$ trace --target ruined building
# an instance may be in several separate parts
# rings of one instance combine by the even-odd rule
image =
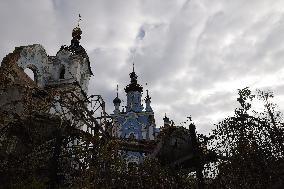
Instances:
[[[18,81],[21,85],[25,87],[29,85],[40,89],[44,89],[48,91],[65,90],[73,90],[81,99],[85,98],[88,90],[89,79],[93,74],[90,66],[90,62],[87,54],[84,48],[80,45],[79,41],[80,41],[82,32],[79,25],[72,30],[72,36],[71,45],[67,46],[62,46],[55,56],[49,56],[41,45],[37,44],[26,46],[16,47],[13,53],[8,54],[3,60],[1,66],[1,72],[7,72],[1,76],[8,75],[8,81],[2,82],[2,86],[8,83]],[[18,113],[25,111],[23,96],[23,89],[18,87],[12,86],[14,87],[6,87],[6,89],[1,91],[0,110],[11,111],[15,111]],[[34,82],[22,72],[27,68],[32,70],[34,74]],[[19,102],[16,108],[10,105],[15,101]],[[57,111],[53,106],[48,112],[53,113]],[[56,99],[56,93],[54,97]]]
[[[95,130],[105,129],[105,133],[110,135],[110,137],[115,139],[120,140],[123,152],[126,152],[128,162],[138,163],[142,162],[145,156],[151,154],[157,143],[157,137],[160,131],[156,126],[155,121],[154,112],[151,106],[151,98],[147,89],[143,107],[142,97],[143,91],[143,87],[138,82],[133,64],[133,70],[130,74],[130,83],[124,89],[127,99],[125,109],[120,107],[122,102],[117,92],[116,97],[113,101],[114,107],[113,113],[109,115],[103,109],[104,118],[109,117],[108,121],[95,120],[96,118],[84,105],[90,102],[90,97],[87,96],[89,80],[93,74],[90,65],[90,60],[84,48],[80,45],[80,41],[82,32],[79,25],[72,30],[72,36],[71,45],[67,46],[62,46],[55,56],[51,56],[47,55],[45,50],[42,46],[37,44],[28,46],[18,47],[11,53],[4,58],[1,65],[0,74],[1,84],[0,115],[4,112],[16,113],[20,115],[23,113],[30,114],[34,111],[38,113],[43,112],[49,115],[56,115],[65,116],[66,120],[72,120],[72,127],[84,129],[91,134],[96,133]],[[67,98],[71,99],[69,94],[73,94],[81,100],[84,104],[80,104],[76,102],[68,103],[68,101],[61,104],[55,100],[60,99],[59,90]],[[25,68],[30,68],[34,74],[34,82],[24,73]],[[163,129],[170,128],[173,124],[165,115]],[[69,108],[69,112],[65,114],[64,109]],[[74,122],[74,117],[80,121]],[[7,117],[5,113],[1,118]],[[65,107],[70,105],[73,103],[74,106]],[[38,107],[44,107],[41,111]],[[81,142],[77,139],[75,143]],[[90,131],[86,129],[90,127]],[[63,108],[62,104],[66,105]]]
[[[73,146],[69,145],[74,141],[78,143],[82,137],[91,139],[92,135],[76,128],[82,126],[82,124],[87,124],[94,128],[98,128],[96,120],[84,119],[81,117],[87,117],[88,112],[85,104],[87,97],[88,83],[92,73],[88,56],[84,48],[80,45],[80,41],[82,32],[79,26],[73,28],[71,44],[67,46],[62,46],[56,54],[56,56],[49,56],[41,45],[37,44],[28,46],[16,47],[14,51],[6,56],[1,63],[0,72],[0,170],[0,188],[4,188],[17,181],[19,175],[27,175],[36,169],[41,177],[49,177],[51,185],[56,183],[60,174],[62,175],[65,169],[62,162],[66,162],[64,166],[83,167],[85,162],[84,157],[77,153],[76,157],[80,157],[79,161],[74,158]],[[23,71],[28,68],[33,71],[34,77],[34,81]],[[92,147],[94,142],[89,142],[88,146]],[[10,170],[22,170],[20,172]],[[68,148],[68,154],[65,153]],[[66,173],[66,177],[70,173]]]
[[[41,45],[38,44],[20,47],[17,47],[14,52],[6,56],[3,60],[0,72],[7,76],[9,81],[2,82],[2,85],[9,83],[13,83],[13,85],[7,86],[2,86],[0,104],[0,112],[15,112],[20,115],[31,111],[40,111],[37,109],[41,104],[39,103],[45,103],[43,112],[53,115],[65,115],[70,121],[75,114],[71,112],[65,113],[65,107],[55,100],[60,100],[59,91],[63,94],[70,90],[77,95],[81,100],[87,103],[88,95],[87,97],[89,79],[93,74],[90,65],[90,60],[84,48],[80,45],[80,41],[82,32],[79,25],[72,30],[72,36],[71,45],[67,46],[62,46],[55,56],[49,56]],[[133,67],[133,71],[130,75],[131,82],[125,89],[127,100],[126,110],[120,110],[121,100],[117,96],[113,101],[115,107],[113,113],[108,117],[112,119],[110,135],[115,138],[122,139],[135,140],[139,147],[141,141],[153,141],[156,137],[158,133],[155,122],[154,113],[151,106],[151,98],[147,92],[145,99],[145,109],[142,104],[142,97],[143,87],[137,83],[137,76]],[[137,163],[141,162],[146,154],[139,148],[130,150],[127,150],[128,160]],[[34,82],[23,72],[27,68],[31,69],[34,74]],[[78,121],[75,128],[86,128],[86,121]],[[44,99],[40,101],[37,97],[43,98],[44,94],[53,100]],[[29,106],[30,102],[34,103],[33,106]],[[29,103],[24,99],[28,98]],[[103,124],[100,126],[106,128]],[[85,115],[78,115],[78,117]]]
[[[130,75],[130,83],[124,89],[127,99],[125,109],[121,108],[122,102],[117,92],[116,97],[113,101],[114,109],[113,114],[108,114],[105,110],[105,103],[100,95],[87,95],[89,80],[93,74],[90,65],[90,60],[85,50],[80,44],[82,32],[79,25],[72,30],[71,46],[62,46],[55,56],[49,56],[41,45],[37,44],[33,45],[18,47],[4,58],[1,64],[0,73],[0,183],[6,183],[3,188],[18,180],[18,175],[25,179],[26,174],[32,171],[38,176],[43,178],[48,177],[51,188],[56,184],[72,184],[77,183],[76,179],[88,171],[90,165],[98,165],[98,170],[103,172],[106,167],[99,157],[106,158],[102,155],[105,145],[112,144],[118,144],[118,157],[122,152],[128,165],[134,165],[143,162],[145,156],[158,158],[162,165],[169,165],[175,167],[190,167],[195,166],[193,160],[196,155],[196,144],[195,125],[191,126],[191,131],[181,127],[175,127],[168,117],[164,117],[164,126],[160,130],[156,127],[154,113],[151,104],[151,98],[147,89],[143,107],[143,87],[138,82],[134,67]],[[28,68],[34,72],[34,81],[23,71]],[[14,174],[13,170],[19,170],[19,174]],[[99,104],[99,112],[95,104]]]

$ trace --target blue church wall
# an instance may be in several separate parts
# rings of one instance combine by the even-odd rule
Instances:
[[[112,132],[113,136],[120,138],[130,138],[138,140],[155,140],[156,131],[156,127],[155,123],[154,114],[150,104],[151,102],[151,98],[149,95],[147,89],[147,94],[145,100],[146,105],[145,110],[141,102],[143,87],[137,83],[137,76],[133,69],[133,73],[130,73],[131,83],[126,86],[125,90],[127,98],[126,108],[126,112],[120,110],[120,105],[122,101],[118,97],[118,91],[116,97],[113,101],[114,105],[114,113],[111,115],[113,120],[113,125]],[[132,162],[141,163],[146,155],[140,152],[129,151],[125,151],[127,158],[126,156],[127,161]]]
[[[143,130],[145,130],[146,133],[148,128],[148,127],[152,126],[152,128],[154,125],[148,121],[150,121],[150,116],[152,115],[144,115],[141,113],[137,115],[136,113],[132,112],[129,113],[124,116],[123,114],[120,118],[119,114],[118,116],[114,118],[119,126],[120,126],[121,133],[120,137],[123,138],[129,138],[129,136],[132,132],[135,136],[135,139],[141,140],[144,139],[151,139],[148,137],[146,138],[146,137],[142,135]],[[133,114],[131,115],[128,114]],[[154,127],[153,129],[154,132]]]

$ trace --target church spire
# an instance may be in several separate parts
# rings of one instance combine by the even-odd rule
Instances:
[[[119,109],[121,101],[118,96],[118,86],[117,84],[116,94],[117,92],[116,97],[113,101],[115,108],[114,113],[118,113],[121,111]]]
[[[77,47],[78,45],[79,47],[79,42],[81,38],[82,31],[80,27],[80,22],[82,19],[81,20],[81,16],[79,13],[78,23],[77,21],[77,25],[74,29],[73,27],[72,34],[71,46]]]
[[[82,19],[81,20],[81,15],[79,14],[78,20],[77,27],[80,28],[80,23]]]
[[[165,112],[165,117],[163,118],[164,122],[164,127],[169,127],[170,125],[170,120],[167,116]]]
[[[118,96],[118,86],[117,84],[116,94],[117,92],[116,97],[113,101],[114,104],[120,104],[121,102],[121,101]]]
[[[137,80],[138,76],[136,75],[134,65],[134,61],[133,63],[133,70],[131,74],[130,72],[131,83],[136,83],[137,85]]]
[[[141,98],[143,90],[143,87],[137,83],[137,79],[138,77],[135,72],[134,67],[134,62],[133,64],[133,68],[131,73],[129,74],[130,76],[131,81],[129,85],[126,86],[125,91],[127,94],[127,104],[126,109],[127,113],[129,111],[141,112],[143,108],[143,106],[141,103]]]
[[[117,99],[118,97],[118,83],[117,85]]]
[[[136,75],[134,67],[134,63],[133,62],[133,67],[132,72],[128,75],[130,75],[131,82],[130,84],[126,86],[125,91],[127,93],[131,91],[137,91],[141,93],[142,91],[143,93],[143,87],[141,85],[137,84],[137,80],[138,76]]]
[[[148,93],[148,89],[147,88],[146,93],[147,93],[145,99],[146,106],[145,109],[147,112],[152,112],[153,111],[151,107],[151,103],[150,105],[151,101],[151,98]]]

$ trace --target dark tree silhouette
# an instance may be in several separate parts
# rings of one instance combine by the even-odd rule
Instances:
[[[240,104],[240,108],[235,108],[235,115],[224,120],[216,125],[217,127],[213,132],[214,139],[211,143],[211,147],[216,151],[220,159],[217,164],[217,175],[210,187],[221,188],[245,188],[249,189],[258,188],[283,188],[284,184],[284,175],[283,142],[284,135],[283,124],[283,118],[279,112],[275,108],[275,104],[271,103],[270,100],[273,96],[272,92],[257,91],[257,95],[253,95],[249,88],[245,88],[239,91],[239,96],[237,100]],[[256,97],[264,102],[264,111],[259,113],[253,110],[252,109],[251,101],[257,98]]]

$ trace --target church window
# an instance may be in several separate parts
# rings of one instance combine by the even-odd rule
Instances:
[[[136,138],[134,134],[135,133],[131,133],[129,136],[130,139],[135,139]]]
[[[63,66],[60,71],[59,79],[65,79],[65,67]]]
[[[38,72],[37,68],[33,65],[28,65],[26,69],[24,69],[24,71],[33,81],[37,83],[38,82],[38,78],[37,74]]]
[[[35,75],[33,71],[29,68],[27,68],[23,71],[34,81],[34,75]]]

